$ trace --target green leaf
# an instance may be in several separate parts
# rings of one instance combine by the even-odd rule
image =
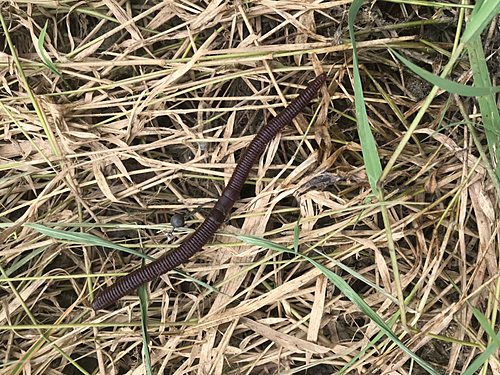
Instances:
[[[377,327],[397,345],[411,358],[432,375],[438,375],[438,372],[431,366],[415,354],[402,343],[397,336],[380,316],[374,311],[370,307],[342,278],[332,271],[306,255],[301,254],[268,240],[248,235],[238,235],[237,238],[249,244],[301,256],[312,264],[317,268],[350,300],[377,325]]]
[[[495,158],[497,150],[500,145],[500,115],[495,96],[494,94],[488,94],[477,98],[481,113],[482,121],[484,127],[490,155]],[[469,59],[474,79],[474,85],[479,88],[492,89],[492,84],[489,73],[480,36],[473,36],[470,40],[467,49],[469,55]],[[493,160],[492,164],[496,166],[495,170],[497,178],[500,178],[500,166]]]
[[[46,250],[50,247],[50,245],[46,245],[37,248],[25,256],[25,254],[23,253],[16,257],[12,262],[9,268],[5,270],[6,274],[9,276],[11,275],[19,269],[25,266],[30,263],[34,259],[35,259]],[[0,281],[4,277],[0,275]]]
[[[227,297],[231,297],[230,296],[222,292],[216,288],[210,285],[187,274],[180,270],[176,269],[174,269],[175,272],[180,275],[188,279],[204,288],[209,290],[223,295]]]
[[[353,50],[353,76],[355,100],[355,104],[358,132],[362,149],[363,158],[365,165],[368,178],[373,194],[378,195],[377,183],[382,173],[382,169],[379,156],[377,150],[377,145],[373,136],[367,115],[361,81],[354,30],[354,23],[356,15],[363,3],[363,0],[354,0],[349,10],[348,21],[349,32]]]
[[[149,344],[148,327],[148,313],[148,299],[146,286],[145,284],[138,287],[138,294],[140,303],[141,321],[144,359],[147,375],[153,375],[151,363],[151,359],[148,342]],[[142,263],[143,268],[146,264],[143,258]]]
[[[399,59],[411,70],[416,74],[438,87],[454,94],[469,97],[474,97],[488,95],[500,92],[500,87],[492,87],[488,88],[482,87],[474,87],[461,84],[442,78],[427,71],[414,64],[405,58],[393,49],[389,48],[395,56]]]
[[[153,261],[155,260],[154,258],[137,251],[128,248],[103,239],[94,235],[86,233],[64,231],[47,227],[43,225],[34,223],[28,223],[23,226],[36,230],[40,233],[56,239],[78,243],[110,248],[128,253]]]
[[[500,11],[500,0],[482,0],[476,2],[471,16],[461,40],[462,44],[467,44],[469,40],[480,35],[485,28]]]
[[[294,250],[297,254],[299,250],[300,226],[300,214],[297,220],[297,222],[294,228]]]
[[[40,233],[60,240],[90,245],[106,247],[132,254],[151,261],[155,261],[157,259],[142,253],[114,243],[103,239],[97,236],[91,234],[65,231],[50,228],[40,224],[32,223],[28,223],[23,225],[33,229]],[[174,271],[192,281],[207,289],[218,293],[222,293],[216,288],[208,284],[196,279],[177,269],[174,269]]]
[[[44,46],[44,42],[46,34],[48,24],[48,20],[47,20],[44,27],[41,31],[40,33],[40,37],[38,39],[38,45],[40,52],[42,58],[44,63],[54,74],[58,75],[65,84],[71,91],[71,87],[58,70],[57,68],[46,54],[45,51]]]

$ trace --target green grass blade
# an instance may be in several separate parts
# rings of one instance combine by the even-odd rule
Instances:
[[[14,60],[15,65],[18,70],[19,75],[20,79],[23,83],[26,91],[42,126],[53,151],[58,158],[60,156],[57,145],[55,141],[52,136],[52,133],[44,115],[42,110],[39,105],[35,95],[31,89],[18,57],[16,49],[12,40],[9,33],[9,29],[6,24],[2,12],[0,12],[0,22],[2,26],[4,33],[5,38],[9,47]]]
[[[416,74],[438,87],[454,94],[469,97],[475,97],[489,95],[500,92],[500,87],[474,87],[461,84],[442,78],[427,71],[414,64],[392,49],[390,49],[395,56],[399,59],[411,70]]]
[[[28,223],[23,225],[30,228],[31,228],[47,236],[61,240],[97,246],[102,246],[125,252],[153,261],[155,260],[154,258],[137,251],[128,248],[103,239],[97,236],[91,234],[65,231],[49,228],[43,225],[34,223]]]
[[[22,373],[24,367],[34,356],[43,345],[44,341],[40,339],[34,345],[30,347],[28,351],[24,352],[23,357],[19,359],[9,375],[17,375],[21,373]]]
[[[484,315],[476,308],[472,306],[471,307],[474,315],[482,327],[491,338],[497,347],[500,347],[500,340],[495,333],[493,328],[488,321]]]
[[[35,249],[24,257],[24,253],[17,256],[10,264],[9,268],[5,270],[6,273],[9,277],[21,268],[27,266],[28,264],[39,256],[51,246],[47,245],[41,246]],[[0,281],[4,277],[0,275]]]
[[[59,230],[47,227],[43,225],[34,223],[30,223],[23,225],[33,229],[44,235],[61,240],[90,245],[106,247],[132,254],[151,261],[155,261],[156,259],[143,253],[111,242],[94,235],[86,233],[72,232]],[[196,279],[179,270],[174,269],[174,271],[205,288],[214,292],[221,293],[218,289],[206,283]]]
[[[377,183],[382,173],[382,169],[379,156],[377,150],[377,146],[372,133],[366,110],[361,80],[353,25],[355,20],[356,15],[363,3],[363,0],[355,0],[349,9],[348,22],[350,38],[352,43],[353,55],[353,76],[356,114],[357,120],[358,132],[362,149],[363,158],[365,165],[368,178],[373,194],[377,195]]]
[[[495,157],[500,144],[500,116],[495,97],[492,93],[477,98],[481,113],[489,150],[491,156]],[[484,52],[482,44],[481,37],[479,35],[471,37],[467,50],[474,78],[475,87],[493,90],[488,68],[486,64]],[[500,169],[496,162],[494,162],[496,176],[500,179]]]
[[[317,249],[316,252],[330,261],[340,268],[342,269],[356,278],[385,296],[387,298],[391,300],[395,303],[399,303],[398,300],[382,288],[369,280],[362,275],[358,273],[354,270],[340,262],[339,262],[325,254],[320,252]],[[408,311],[415,313],[414,310],[408,308]]]
[[[297,219],[297,223],[294,228],[294,250],[297,254],[299,250],[300,227],[300,214],[299,217]]]
[[[474,375],[479,368],[482,367],[495,352],[498,348],[494,341],[474,360],[474,361],[463,373],[462,375]],[[498,337],[500,335],[500,334],[496,336]]]
[[[69,90],[73,90],[69,84],[64,78],[57,68],[45,53],[44,44],[45,37],[48,24],[48,21],[46,21],[44,28],[41,30],[39,39],[38,40],[38,45],[40,53],[44,63],[54,74],[58,75],[68,88]]]
[[[237,238],[249,244],[283,252],[299,255],[308,261],[321,271],[343,294],[374,322],[381,331],[387,336],[397,345],[413,360],[432,375],[439,375],[435,369],[405,346],[382,318],[345,282],[342,278],[326,267],[305,255],[296,253],[292,250],[268,240],[253,236],[247,235],[238,235]]]
[[[468,304],[472,310],[475,317],[482,327],[493,341],[491,343],[484,351],[467,369],[463,374],[466,375],[471,375],[475,373],[479,368],[483,366],[487,363],[489,359],[500,346],[500,332],[497,334],[495,334],[494,329],[490,324],[488,320],[478,309],[474,307],[467,301]]]
[[[151,363],[151,358],[149,349],[148,322],[148,301],[147,290],[146,285],[141,285],[138,289],[138,294],[140,303],[141,321],[142,332],[144,361],[147,375],[153,375]],[[146,265],[144,257],[142,260],[142,268]]]
[[[38,46],[43,60],[45,65],[54,73],[61,77],[62,78],[60,74],[55,66],[45,53],[44,46],[44,42],[48,25],[48,20],[47,20],[44,27],[43,28],[40,33],[40,35],[38,41]]]
[[[461,41],[463,44],[467,44],[469,40],[475,37],[479,37],[483,30],[489,25],[492,20],[500,11],[500,0],[485,0],[483,1],[478,1],[474,7],[473,11],[470,18],[470,21],[467,25]]]

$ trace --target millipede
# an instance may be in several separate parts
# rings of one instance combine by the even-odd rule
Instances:
[[[229,213],[237,199],[253,165],[270,141],[303,110],[316,95],[326,79],[326,74],[322,73],[295,99],[282,111],[258,132],[247,148],[236,167],[229,181],[218,200],[204,221],[191,236],[186,239],[181,246],[167,255],[125,276],[119,278],[114,284],[107,288],[93,301],[92,306],[94,310],[104,309],[124,296],[130,293],[142,285],[162,275],[185,262],[202,248],[215,233],[225,220],[225,216]]]

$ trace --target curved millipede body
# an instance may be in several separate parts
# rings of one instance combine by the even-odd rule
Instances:
[[[258,132],[241,158],[221,196],[205,220],[198,228],[180,247],[169,254],[117,280],[113,285],[106,289],[93,301],[92,306],[95,311],[105,308],[144,284],[182,264],[202,248],[218,229],[224,221],[226,216],[230,211],[236,201],[254,163],[270,141],[288,124],[296,117],[315,96],[327,78],[324,72],[316,78],[309,86],[280,113]]]

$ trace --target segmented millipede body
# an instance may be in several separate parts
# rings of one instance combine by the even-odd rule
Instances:
[[[203,247],[219,228],[236,201],[253,165],[268,143],[288,124],[297,116],[316,95],[326,79],[326,74],[322,73],[308,87],[281,112],[257,133],[238,163],[228,183],[217,202],[205,220],[197,229],[180,247],[169,254],[129,274],[118,279],[115,283],[105,290],[93,301],[92,306],[94,310],[104,309],[142,285],[171,270],[186,261]]]

